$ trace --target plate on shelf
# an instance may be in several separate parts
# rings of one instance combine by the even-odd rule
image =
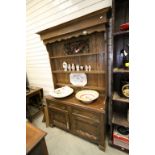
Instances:
[[[51,92],[50,93],[51,96],[55,98],[62,98],[66,97],[70,95],[74,92],[74,90],[68,86],[63,86],[65,87],[58,88]]]
[[[126,84],[122,86],[122,93],[125,97],[129,98],[129,84]]]
[[[97,91],[93,90],[81,90],[83,91],[78,91],[80,92],[76,93],[75,97],[79,100],[85,103],[90,103],[97,99],[99,97],[99,93]]]
[[[85,73],[71,73],[70,76],[70,83],[74,85],[75,86],[85,86],[87,83],[87,77]]]

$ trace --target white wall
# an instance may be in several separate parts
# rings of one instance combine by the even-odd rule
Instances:
[[[31,86],[35,86],[42,87],[44,90],[44,94],[47,95],[53,88],[53,84],[51,71],[48,56],[48,54],[45,47],[40,39],[40,35],[39,37],[36,33],[37,32],[45,29],[76,18],[92,12],[106,7],[111,6],[112,0],[27,0],[26,3],[27,11],[26,32],[27,36],[26,37],[26,68],[29,81],[29,82]]]

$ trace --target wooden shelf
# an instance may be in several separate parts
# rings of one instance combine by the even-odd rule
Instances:
[[[129,70],[128,69],[118,68],[114,68],[113,71],[113,73],[129,73]]]
[[[112,88],[111,96],[110,101],[111,99],[112,103],[109,108],[110,136],[109,145],[110,145],[115,148],[121,150],[125,152],[129,152],[129,150],[127,146],[121,144],[121,140],[118,144],[116,139],[116,143],[113,138],[114,128],[116,126],[120,126],[129,127],[128,115],[129,111],[129,98],[123,97],[118,93],[121,86],[122,84],[122,86],[127,82],[128,84],[129,78],[129,67],[127,68],[123,68],[124,61],[124,57],[121,57],[122,48],[128,52],[129,52],[129,29],[124,31],[122,30],[121,32],[120,27],[120,25],[124,24],[129,22],[129,0],[113,0],[112,3],[112,22],[113,28],[112,37],[113,43],[112,41],[113,52],[112,50],[113,58],[113,65],[111,74],[112,78],[111,86]]]
[[[125,35],[123,34],[129,34],[129,30],[125,31],[121,31],[115,32],[114,31],[113,36]]]
[[[118,125],[126,127],[129,127],[129,122],[127,121],[127,117],[122,114],[114,112],[113,115],[112,119],[112,123]]]
[[[61,70],[57,70],[55,71],[51,71],[54,73],[67,73],[65,74],[72,73],[80,73],[93,74],[105,74],[105,72],[103,71],[65,71]]]
[[[57,56],[50,57],[50,59],[54,59],[67,58],[75,57],[86,56],[90,56],[94,55],[105,54],[105,52],[100,52],[96,53],[84,53],[71,55]]]
[[[113,101],[117,101],[122,102],[129,103],[129,99],[124,97],[120,97],[117,92],[114,92],[113,95],[112,99]]]
[[[105,89],[101,87],[93,86],[75,86],[71,84],[57,83],[55,84],[58,86],[63,86],[67,85],[74,88],[80,88],[89,89],[101,91],[105,91]]]

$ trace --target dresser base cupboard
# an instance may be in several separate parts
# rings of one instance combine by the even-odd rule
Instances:
[[[49,118],[46,118],[46,122],[49,126],[53,127],[55,126],[73,134],[85,139],[89,141],[97,144],[101,150],[105,150],[105,133],[106,117],[105,113],[106,109],[106,99],[104,96],[100,96],[94,103],[88,105],[80,102],[75,99],[74,95],[73,95],[63,99],[55,99],[50,96],[46,96],[47,107],[47,111],[48,115],[45,115]]]

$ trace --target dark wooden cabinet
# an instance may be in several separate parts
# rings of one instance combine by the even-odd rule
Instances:
[[[103,96],[98,99],[93,103],[90,105],[86,105],[75,99],[74,95],[72,95],[64,99],[55,99],[50,96],[46,96],[47,105],[49,117],[49,124],[51,127],[55,126],[65,130],[68,131],[73,134],[90,141],[99,145],[99,148],[103,150],[105,149],[105,138],[106,114],[106,108],[107,106],[106,97]]]
[[[110,9],[111,8],[105,8],[89,14],[51,28],[38,32],[46,47],[49,55],[49,59],[51,67],[53,80],[54,82],[54,87],[57,88],[68,85],[74,89],[74,93],[70,96],[60,99],[55,99],[50,96],[46,96],[47,105],[46,110],[47,111],[46,118],[46,125],[56,126],[76,135],[95,143],[103,150],[105,149],[105,132],[107,109],[106,111],[107,97],[107,57],[108,53],[107,48],[107,25],[109,24],[109,20],[107,15]],[[95,90],[99,92],[99,98],[91,104],[85,104],[81,102],[75,98],[75,94],[80,90],[85,90],[83,89],[88,89]],[[86,76],[87,80],[86,85],[82,86],[73,84],[70,79],[71,73],[82,73]],[[66,72],[61,65],[65,62],[68,64],[73,64],[77,66],[79,65],[81,69],[70,69],[68,68]],[[88,70],[87,66],[91,66],[90,69]]]
[[[122,51],[124,52],[125,50],[125,55],[129,56],[129,28],[122,30],[121,25],[129,23],[129,0],[113,0],[112,3],[112,25],[113,31],[112,36],[113,44],[112,42],[113,50],[113,64],[111,68],[112,72],[111,71],[112,79],[112,87],[109,105],[109,113],[110,131],[109,144],[112,146],[128,152],[128,144],[129,146],[128,139],[129,141],[128,136],[120,135],[118,136],[123,136],[126,138],[126,142],[122,141],[114,135],[119,134],[118,130],[121,126],[122,127],[127,130],[129,129],[128,112],[129,114],[129,97],[125,97],[123,94],[123,90],[122,92],[124,86],[128,86],[129,88],[129,62],[125,64],[128,66],[123,65],[125,61],[127,61],[122,53]]]

